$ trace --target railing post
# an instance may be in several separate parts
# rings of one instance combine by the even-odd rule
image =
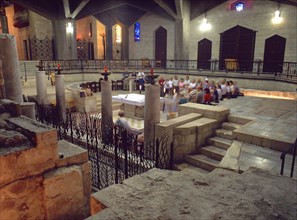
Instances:
[[[296,150],[297,146],[296,142],[295,142],[293,150],[293,155],[291,169],[290,177],[293,177],[294,168],[295,164]]]
[[[174,147],[173,142],[171,142],[170,147],[170,152],[169,165],[169,169],[172,170],[173,168],[173,164],[174,160],[173,156],[174,158]]]
[[[156,155],[155,160],[156,168],[159,168],[159,156],[160,158],[159,152],[160,142],[158,138],[157,137],[156,144]]]
[[[114,151],[115,149],[114,153],[115,165],[114,170],[115,168],[115,182],[117,185],[118,181],[118,135],[116,135],[117,133],[116,129],[117,129],[119,128],[115,126],[114,129],[115,143],[114,147],[115,145]]]
[[[283,175],[284,167],[285,159],[285,155],[282,154],[281,157],[282,163],[281,164],[281,168],[280,175]]]
[[[124,135],[123,134],[123,139],[124,155],[124,169],[125,177],[127,180],[128,176],[128,145],[127,136],[128,134],[126,129],[123,133]]]

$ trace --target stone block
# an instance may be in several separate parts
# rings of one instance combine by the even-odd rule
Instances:
[[[16,152],[11,152],[10,154],[2,155],[0,157],[0,168],[1,172],[0,179],[0,186],[4,185],[15,180],[23,178],[28,176],[41,174],[41,173],[54,167],[55,163],[58,158],[58,154],[57,150],[56,145],[51,145],[53,146],[49,146],[41,148],[34,147],[28,148],[24,150]]]
[[[91,163],[90,161],[86,163],[85,163],[80,166],[82,173],[83,179],[84,197],[84,216],[89,216],[90,214],[90,196],[92,192],[92,184]]]
[[[6,220],[11,219],[46,219],[42,201],[43,201],[43,193],[42,176],[27,178],[26,179],[18,180],[5,186],[2,188],[0,188],[0,219]]]
[[[219,167],[224,169],[233,170],[237,172],[239,172],[239,160],[242,146],[242,142],[237,141],[233,141],[231,145],[227,151],[225,156],[224,157],[221,161],[219,165]]]
[[[73,166],[66,168],[62,168],[49,172],[44,175],[44,206],[46,215],[46,219],[81,219],[86,218],[85,204],[84,197],[83,178],[81,168],[78,166]]]
[[[76,165],[86,163],[88,162],[88,151],[78,146],[64,140],[62,140],[58,142],[58,152],[63,155],[63,157],[56,161],[56,167],[60,167],[72,165]]]

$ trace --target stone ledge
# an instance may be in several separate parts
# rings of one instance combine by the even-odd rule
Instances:
[[[67,166],[72,165],[77,165],[85,163],[89,162],[88,161],[88,154],[87,150],[84,149],[64,140],[62,140],[58,142],[58,152],[63,155],[63,158],[61,158],[56,162],[56,166],[59,167]]]

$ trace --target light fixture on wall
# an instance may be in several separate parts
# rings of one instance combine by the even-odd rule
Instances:
[[[274,17],[272,19],[272,23],[275,24],[280,24],[283,20],[282,16],[281,18],[280,10],[278,9],[277,9],[274,14]]]
[[[66,29],[66,33],[72,34],[74,29],[72,25],[72,23],[73,22],[69,21],[67,23]]]
[[[208,22],[206,17],[204,17],[201,24],[200,23],[199,30],[203,32],[208,31],[211,29],[211,24],[209,23]]]

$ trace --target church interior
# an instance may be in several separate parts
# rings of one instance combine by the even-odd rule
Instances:
[[[297,219],[297,166],[295,161],[297,146],[297,0],[79,0],[0,0],[0,220],[19,219],[187,219]]]

